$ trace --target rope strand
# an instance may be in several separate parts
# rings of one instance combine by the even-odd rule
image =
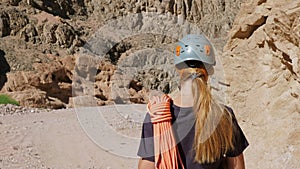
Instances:
[[[170,110],[170,99],[166,94],[161,97],[156,97],[148,103],[147,108],[151,118],[151,122],[153,123],[154,143],[155,159],[155,169],[179,169],[179,163],[181,168],[184,169],[184,166],[177,147],[172,128],[171,123],[172,116]]]

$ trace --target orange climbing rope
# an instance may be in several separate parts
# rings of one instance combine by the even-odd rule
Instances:
[[[172,117],[170,110],[170,99],[166,94],[161,97],[155,97],[148,102],[147,108],[149,113],[151,117],[151,122],[153,123],[154,141],[155,163],[155,169],[179,169],[179,163],[181,168],[184,169],[184,166],[179,153],[174,136],[171,125],[171,121]]]

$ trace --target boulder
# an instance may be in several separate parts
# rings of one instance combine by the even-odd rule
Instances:
[[[27,107],[45,108],[58,109],[65,108],[66,106],[67,105],[58,99],[51,97],[49,97],[45,91],[35,89],[29,90],[31,89],[27,90],[19,91],[4,93],[6,94],[20,103],[20,106]]]

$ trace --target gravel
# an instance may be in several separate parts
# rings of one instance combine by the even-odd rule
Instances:
[[[3,104],[1,105],[0,106],[0,116],[11,115],[15,115],[15,114],[19,115],[23,115],[32,113],[36,113],[47,112],[51,111],[51,109],[33,108],[28,108],[14,105],[8,104]]]

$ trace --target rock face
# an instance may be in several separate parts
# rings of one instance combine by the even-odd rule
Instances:
[[[77,57],[76,61],[75,70],[73,76],[72,90],[73,96],[71,105],[74,106],[86,106],[84,105],[93,106],[102,105],[106,104],[113,103],[110,95],[111,91],[111,84],[110,79],[113,74],[116,66],[109,62],[101,60],[97,58],[87,55],[81,55]]]
[[[299,69],[300,63],[299,59],[300,47],[300,1],[281,1],[277,0],[271,1],[252,0],[243,4],[239,13],[229,34],[230,38],[224,49],[223,59],[227,80],[231,84],[228,89],[229,99],[241,121],[244,129],[248,136],[251,145],[246,152],[246,157],[248,168],[284,168],[288,166],[290,168],[298,168],[300,155],[299,143],[300,129],[299,121],[300,103],[300,73]]]
[[[89,3],[86,2],[87,8],[87,12],[94,8],[93,13],[98,20],[108,20],[129,14],[134,13],[152,12],[160,14],[166,13],[175,16],[177,16],[179,21],[185,20],[192,23],[197,24],[204,33],[215,41],[215,44],[221,51],[226,41],[226,36],[232,25],[232,23],[236,14],[239,10],[240,4],[244,1],[240,0],[215,0],[211,1],[207,0],[170,0],[166,1],[148,0],[141,0],[137,1],[127,0],[110,0],[106,1],[92,1]]]
[[[10,94],[18,98],[22,105],[30,106],[37,106],[41,104],[45,107],[65,107],[80,95],[90,95],[100,105],[109,104],[118,100],[124,102],[145,103],[147,99],[147,91],[155,89],[170,91],[176,88],[176,80],[174,74],[164,70],[164,66],[155,66],[161,64],[159,60],[152,59],[160,52],[151,52],[152,58],[148,58],[154,66],[150,68],[142,61],[138,61],[142,66],[138,67],[138,71],[127,70],[126,74],[130,74],[130,80],[126,80],[122,86],[127,86],[126,93],[115,89],[119,82],[111,82],[112,79],[118,79],[118,72],[127,66],[136,67],[128,61],[125,66],[125,60],[134,61],[142,58],[139,53],[143,53],[144,49],[149,48],[158,49],[169,52],[168,57],[172,57],[173,44],[184,34],[190,32],[204,32],[215,42],[218,49],[222,49],[226,39],[226,33],[231,27],[234,17],[240,6],[240,1],[220,1],[216,0],[211,2],[206,0],[198,1],[173,0],[165,1],[142,0],[137,2],[130,0],[123,1],[119,0],[114,1],[66,0],[49,1],[43,0],[2,0],[0,4],[0,37],[4,37],[0,42],[1,49],[6,53],[5,58],[10,67],[11,72],[6,75],[10,78],[1,77],[2,83],[7,82],[1,91]],[[91,43],[92,51],[104,50],[105,59],[101,61],[97,60],[97,65],[89,64],[87,69],[84,68],[85,62],[80,60],[93,60],[93,58],[81,58],[80,47],[85,46],[85,42]],[[111,29],[106,34],[113,34],[95,42],[90,41],[97,30],[110,24],[117,25]],[[32,92],[37,89],[36,97],[45,101],[28,101],[32,100],[24,91]],[[70,57],[80,62],[62,62],[66,56]],[[71,64],[76,69],[72,70],[64,67]],[[108,43],[106,47],[99,49],[103,42]],[[134,35],[126,36],[126,32],[137,33]],[[55,100],[55,105],[51,106],[50,100]],[[125,17],[125,22],[117,21]],[[173,63],[165,62],[165,64],[171,65]],[[69,86],[73,82],[73,88]],[[115,40],[113,36],[119,37]],[[121,98],[116,92],[123,96]],[[124,63],[119,62],[120,58]],[[63,73],[67,74],[62,78]]]
[[[139,103],[148,103],[148,90],[155,90],[164,91],[165,93],[169,93],[174,90],[177,86],[177,84],[174,80],[176,74],[172,64],[173,55],[168,52],[164,51],[160,51],[156,49],[145,49],[139,51],[120,58],[119,62],[118,67],[111,79],[112,86],[112,90],[111,94],[113,99],[120,103],[128,103],[132,102]]]
[[[69,102],[69,99],[72,95],[72,87],[71,82],[72,75],[71,71],[73,70],[74,66],[74,59],[70,56],[62,59],[54,60],[50,64],[42,63],[35,63],[33,66],[35,71],[19,72],[11,72],[7,74],[7,81],[1,91],[7,93],[18,101],[24,106],[58,108],[62,108],[66,107]]]

